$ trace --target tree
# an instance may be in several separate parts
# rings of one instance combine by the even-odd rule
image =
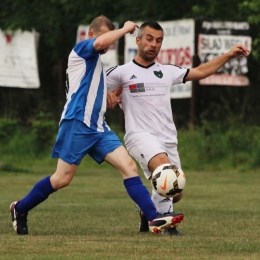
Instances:
[[[259,57],[260,51],[259,42],[260,36],[257,30],[260,22],[258,15],[260,8],[259,0],[221,0],[213,2],[209,0],[185,0],[166,1],[152,0],[141,1],[137,0],[116,0],[112,2],[108,0],[76,0],[72,1],[66,0],[0,0],[0,29],[5,30],[9,29],[14,30],[19,28],[23,30],[30,30],[34,28],[40,35],[38,54],[39,70],[41,85],[40,90],[23,90],[0,88],[0,117],[3,117],[1,106],[8,106],[3,97],[7,97],[14,102],[16,108],[10,107],[15,112],[8,116],[22,118],[23,122],[41,113],[46,114],[50,113],[58,119],[65,100],[64,82],[67,58],[76,41],[77,28],[79,24],[89,24],[94,17],[103,14],[107,16],[112,20],[118,22],[121,27],[126,20],[142,21],[147,20],[166,21],[186,18],[201,19],[228,20],[249,21],[252,27],[253,47],[253,54],[249,59],[249,75],[251,83],[250,88],[232,89],[228,87],[206,89],[201,87],[198,94],[199,98],[197,104],[197,117],[212,118],[212,111],[216,112],[216,108],[222,101],[232,105],[227,107],[228,114],[221,106],[216,114],[216,119],[220,116],[235,115],[245,121],[259,122],[258,116],[260,112],[258,87],[260,80],[260,75],[257,69],[259,61],[255,59]],[[181,122],[189,122],[188,114],[183,118],[179,111],[187,110],[187,100],[177,100],[179,110],[175,113],[180,114]],[[123,40],[119,40],[120,56],[123,52]],[[210,90],[211,99],[207,98]],[[178,115],[176,119],[178,125]]]

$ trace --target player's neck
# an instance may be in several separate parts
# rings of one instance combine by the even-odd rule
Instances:
[[[154,60],[152,61],[147,61],[142,58],[141,57],[137,55],[134,59],[136,63],[137,63],[145,67],[147,67],[151,65],[152,63],[153,65],[155,61]]]

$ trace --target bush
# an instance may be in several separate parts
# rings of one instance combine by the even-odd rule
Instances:
[[[260,127],[254,126],[247,127],[246,125],[240,125],[239,123],[221,124],[218,122],[204,122],[203,126],[199,128],[190,128],[186,130],[180,130],[178,135],[179,143],[178,148],[180,155],[183,169],[210,170],[237,169],[241,170],[246,169],[260,168]]]
[[[22,158],[30,157],[35,158],[43,155],[47,152],[50,153],[51,146],[53,145],[55,136],[57,133],[57,122],[51,121],[36,121],[32,122],[32,124],[24,126],[25,125],[19,125],[17,121],[4,120],[0,120],[0,149],[1,157],[7,155],[16,156]]]
[[[4,120],[0,120],[0,142],[1,146],[6,144],[10,139],[14,134],[15,136],[18,126],[18,122],[16,120],[12,120],[2,119]]]
[[[58,126],[57,122],[53,121],[34,121],[32,124],[32,133],[35,143],[35,150],[37,153],[41,153],[42,152],[50,149],[50,148],[54,143],[54,138],[57,133]]]
[[[240,124],[236,122],[227,124],[216,122],[206,122],[200,127],[193,127],[191,126],[186,129],[180,129],[178,133],[179,144],[178,145],[183,170],[224,170],[229,169],[246,170],[255,169],[260,167],[260,127],[256,126],[248,126]],[[56,121],[44,119],[45,120],[35,120],[28,126],[21,126],[15,121],[0,120],[0,161],[6,166],[3,160],[8,157],[9,163],[15,162],[14,157],[20,161],[27,158],[41,158],[49,156],[56,137],[58,126]],[[122,141],[124,134],[117,126],[111,125],[111,127],[118,135]]]

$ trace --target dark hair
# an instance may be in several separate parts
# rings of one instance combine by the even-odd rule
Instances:
[[[154,21],[147,21],[143,23],[140,27],[138,33],[138,37],[140,37],[141,38],[143,34],[143,32],[146,27],[150,27],[156,30],[159,30],[163,32],[163,28],[160,25],[160,24]]]
[[[111,31],[115,29],[115,27],[111,20],[105,16],[103,15],[99,15],[101,16],[96,17],[91,23],[89,27],[89,30],[93,30],[96,34],[97,33],[100,31],[101,27],[105,26],[106,27]]]

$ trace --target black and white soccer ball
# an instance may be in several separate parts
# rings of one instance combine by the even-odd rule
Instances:
[[[179,193],[184,189],[186,182],[186,177],[182,169],[174,165],[170,164],[163,164],[156,168],[152,174],[151,180],[151,184],[155,191],[161,196],[170,198]]]

